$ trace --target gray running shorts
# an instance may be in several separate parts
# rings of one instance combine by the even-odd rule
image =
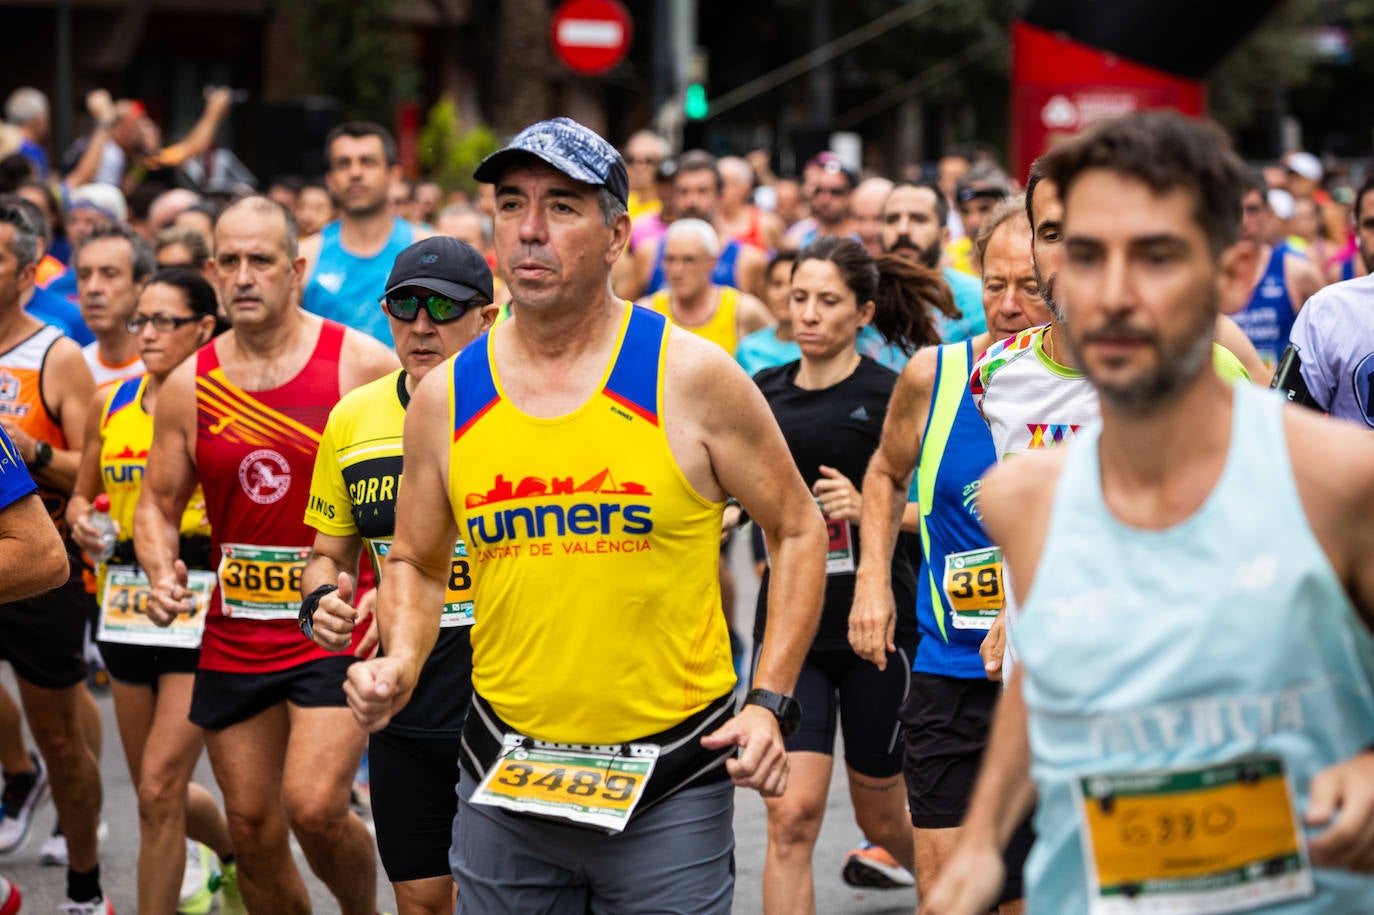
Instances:
[[[459,779],[459,808],[455,818],[449,860],[458,889],[458,915],[519,912],[577,915],[635,912],[676,913],[730,913],[734,884],[733,783],[727,780],[679,791],[638,815],[621,834],[613,835],[522,815],[468,801],[477,783],[464,772]]]

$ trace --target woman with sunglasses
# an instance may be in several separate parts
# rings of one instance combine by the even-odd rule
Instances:
[[[795,694],[803,709],[800,729],[785,741],[791,770],[785,794],[767,799],[768,839],[763,888],[766,913],[815,910],[811,860],[826,804],[837,725],[842,734],[855,821],[869,840],[889,854],[888,870],[912,869],[914,855],[902,777],[898,711],[905,696],[917,634],[915,612],[899,615],[893,650],[881,670],[852,652],[847,635],[859,555],[861,496],[857,486],[878,443],[897,374],[854,349],[862,328],[870,325],[908,356],[915,348],[940,342],[930,308],[952,305],[952,295],[939,275],[897,255],[882,255],[876,260],[851,238],[826,237],[801,250],[791,272],[790,320],[801,359],[757,373],[755,380],[770,405],[799,471],[820,504],[830,536],[825,595],[820,625],[797,682]],[[891,573],[897,606],[915,607],[915,574],[908,558],[915,545],[896,550]],[[760,585],[754,636],[757,645],[766,626],[768,584]]]
[[[449,236],[434,236],[411,245],[396,258],[382,303],[403,368],[347,394],[330,413],[315,461],[306,521],[317,532],[302,580],[302,630],[320,646],[334,652],[348,650],[352,632],[375,608],[375,590],[355,602],[354,576],[365,545],[379,584],[395,524],[395,501],[402,471],[402,435],[406,409],[418,382],[432,370],[447,371],[449,359],[493,324],[498,308],[492,304],[493,279],[485,260],[475,248]],[[368,749],[373,815],[380,858],[393,885],[400,915],[452,914],[454,885],[447,860],[457,800],[459,738],[471,691],[471,580],[462,540],[455,547],[439,636],[406,708],[383,730],[371,735]],[[367,658],[376,648],[379,627],[373,625],[354,653]]]
[[[198,602],[196,611],[165,630],[152,624],[146,615],[147,581],[137,569],[132,539],[134,506],[138,500],[153,429],[153,415],[158,393],[170,372],[220,331],[215,291],[199,273],[186,267],[158,272],[141,292],[128,326],[147,372],[100,391],[90,413],[82,457],[66,516],[75,541],[91,556],[102,554],[101,533],[89,523],[93,500],[104,494],[118,533],[113,556],[99,567],[101,608],[100,647],[111,677],[117,722],[139,808],[140,838],[137,872],[137,894],[140,913],[208,913],[213,896],[203,881],[185,900],[179,899],[188,837],[212,849],[221,858],[221,913],[243,912],[231,842],[224,816],[211,793],[190,780],[203,744],[203,732],[188,720],[192,685],[199,658],[199,639],[208,593]],[[180,523],[180,556],[190,570],[213,570],[203,499],[198,487]]]

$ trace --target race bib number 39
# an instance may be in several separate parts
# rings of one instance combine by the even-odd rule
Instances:
[[[474,622],[474,603],[471,597],[472,582],[467,549],[464,541],[460,539],[455,544],[443,612],[440,624],[441,628],[472,626]],[[392,538],[371,538],[366,540],[373,562],[373,566],[379,586],[381,581],[383,562],[391,547]]]
[[[170,625],[162,628],[147,616],[152,597],[150,583],[142,570],[132,566],[110,565],[106,570],[97,638],[109,642],[175,648],[195,649],[200,646],[210,597],[215,585],[215,574],[204,571],[190,571],[187,588],[192,592],[192,607],[189,612],[178,615]]]
[[[946,555],[943,582],[943,589],[953,612],[953,626],[957,629],[990,629],[1005,604],[1002,571],[1002,554],[998,546]]]
[[[513,733],[505,736],[502,755],[489,770],[472,795],[471,803],[488,805],[618,834],[624,829],[643,794],[660,752],[658,746],[643,744],[607,747],[575,747],[534,742]]]
[[[306,548],[221,544],[222,556],[218,571],[224,616],[257,620],[297,620],[301,599],[300,592],[301,578],[310,549]]]
[[[1093,915],[1151,915],[1169,913],[1208,915],[1253,909],[1312,894],[1313,881],[1281,758],[1256,755],[1208,768],[1087,776],[1074,780],[1081,815]]]

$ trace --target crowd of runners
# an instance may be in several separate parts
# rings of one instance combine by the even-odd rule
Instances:
[[[892,890],[925,913],[1374,912],[1374,276],[1374,186],[1300,151],[1252,173],[1216,126],[1158,111],[1101,122],[1011,176],[984,150],[949,153],[930,177],[862,175],[826,151],[794,177],[774,175],[766,153],[718,158],[639,131],[620,148],[566,117],[533,123],[479,165],[473,197],[404,178],[387,128],[350,121],[328,135],[325,175],[209,197],[165,183],[209,145],[233,98],[214,92],[192,133],[167,147],[138,103],[88,98],[94,129],[62,169],[49,160],[46,98],[27,88],[8,97],[0,185],[0,648],[19,689],[0,692],[0,866],[30,840],[36,810],[50,798],[58,816],[41,858],[65,869],[67,915],[114,912],[101,883],[101,715],[92,693],[108,691],[138,805],[137,911],[148,915],[311,911],[291,841],[345,914],[376,912],[378,853],[400,912],[729,912],[736,843],[766,845],[762,897],[766,913],[814,912],[817,880]],[[837,748],[842,750],[858,846],[840,861],[814,860]],[[735,609],[732,538],[746,538],[760,582],[752,623]],[[734,833],[734,788],[754,788],[766,799],[767,835]],[[0,915],[19,912],[22,889],[0,876]],[[204,748],[217,790],[191,778]]]

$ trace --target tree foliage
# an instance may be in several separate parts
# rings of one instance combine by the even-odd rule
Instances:
[[[388,26],[387,15],[392,5],[391,0],[293,0],[283,6],[291,17],[302,58],[302,75],[309,93],[334,97],[341,103],[346,117],[371,120],[384,124],[392,123],[397,102],[415,93],[417,78],[415,71],[405,62],[397,38]]]
[[[1257,117],[1272,113],[1276,95],[1306,83],[1312,71],[1312,57],[1301,37],[1316,23],[1317,0],[1290,0],[1281,6],[1222,62],[1208,80],[1209,107],[1212,117],[1232,131],[1240,131],[1253,125]]]
[[[456,106],[451,98],[444,97],[430,109],[425,126],[420,133],[418,155],[427,175],[442,186],[445,191],[462,190],[470,193],[476,190],[473,172],[482,159],[500,146],[494,133],[483,124],[464,129],[460,121]]]

